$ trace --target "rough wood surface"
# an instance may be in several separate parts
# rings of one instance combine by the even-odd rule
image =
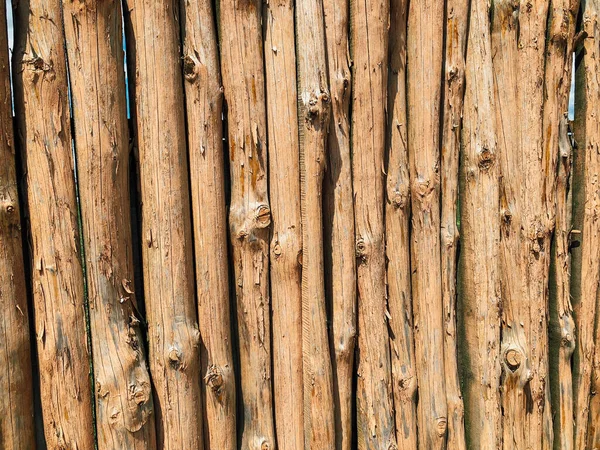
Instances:
[[[325,296],[323,252],[322,187],[326,160],[327,138],[330,122],[331,105],[328,83],[323,8],[322,0],[297,0],[296,5],[296,29],[298,72],[298,98],[300,149],[301,208],[302,228],[302,297],[304,396],[305,448],[318,449],[335,449],[335,430],[332,371],[328,338]]]
[[[31,0],[17,2],[15,14],[15,106],[22,149],[27,188],[26,193],[29,213],[32,266],[32,284],[43,424],[46,442],[49,448],[90,449],[94,448],[89,355],[87,345],[84,300],[84,281],[80,248],[69,108],[67,70],[64,49],[64,36],[62,28],[55,25],[62,23],[61,0]]]
[[[226,450],[236,450],[236,393],[232,349],[228,267],[225,184],[225,163],[222,120],[223,102],[216,25],[212,2],[208,0],[195,1],[181,0],[181,17],[187,122],[187,134],[189,151],[194,240],[199,323],[201,338],[201,375],[205,378],[202,387],[205,438],[205,448],[216,448]]]
[[[389,113],[387,133],[388,153],[386,213],[386,251],[387,263],[388,303],[391,317],[389,321],[390,345],[397,444],[399,450],[417,450],[417,380],[415,364],[412,311],[410,259],[410,185],[407,140],[406,67],[407,49],[406,45],[408,4],[408,0],[390,0],[390,27],[394,32],[390,34],[389,49],[388,109]]]
[[[468,446],[472,448],[496,450],[502,447],[501,423],[502,419],[500,392],[500,279],[499,256],[500,222],[498,214],[499,204],[499,176],[497,156],[497,141],[494,111],[496,107],[493,80],[490,27],[490,8],[488,0],[472,0],[470,8],[469,48],[466,57],[466,87],[462,139],[463,149],[461,167],[461,282],[462,310],[461,333],[463,349],[459,355],[464,383]]]
[[[354,357],[356,340],[356,270],[352,176],[350,144],[350,117],[351,79],[349,47],[349,0],[323,0],[325,31],[331,102],[331,114],[327,154],[327,169],[324,180],[324,203],[323,207],[326,286],[326,298],[330,299],[330,345],[332,357],[335,415],[336,450],[349,450],[352,444],[353,390]]]
[[[179,45],[180,27],[178,17],[179,2],[175,0],[127,0],[127,31],[128,60],[130,64],[131,84],[135,87],[132,108],[136,134],[135,141],[139,155],[139,166],[142,208],[141,227],[144,294],[148,327],[149,359],[155,399],[157,438],[157,446],[162,449],[197,449],[203,446],[202,406],[201,402],[200,341],[194,292],[194,272],[186,143],[182,70]]]
[[[129,146],[124,77],[121,8],[119,1],[111,1],[90,3],[77,0],[63,0],[77,161],[79,194],[80,198],[86,260],[94,368],[98,439],[99,449],[119,447],[136,448],[154,448],[153,400],[134,294],[129,192]],[[86,432],[91,436],[91,428]]]
[[[442,292],[444,331],[444,353],[448,415],[447,447],[451,449],[466,450],[464,419],[464,406],[459,382],[457,352],[457,293],[456,289],[458,232],[457,224],[458,200],[458,174],[462,119],[465,88],[465,62],[470,0],[447,0],[446,5],[446,26],[445,51],[443,124],[441,150],[441,248]],[[477,35],[470,40],[477,40]],[[488,234],[493,234],[489,229]]]
[[[0,386],[0,448],[8,450],[28,450],[34,448],[34,428],[31,356],[30,349],[29,321],[21,233],[21,218],[17,188],[11,95],[9,68],[9,55],[6,13],[6,2],[1,2],[0,7],[0,213],[0,317]]]
[[[273,227],[271,237],[271,292],[273,328],[273,366],[275,402],[275,417],[278,445],[281,450],[304,449],[304,419],[302,337],[302,236],[300,194],[300,168],[296,76],[296,53],[294,30],[294,1],[279,1],[264,3],[265,56],[269,152],[269,188]]]
[[[440,215],[440,124],[444,17],[444,2],[432,0],[409,3],[407,46],[408,44],[408,143],[410,166],[412,209],[411,258],[415,350],[419,391],[418,419],[419,445],[429,449],[445,449],[447,426],[447,406],[444,361],[444,328],[442,294]]]
[[[522,448],[541,449],[551,448],[553,440],[552,419],[549,399],[547,310],[550,251],[550,239],[554,224],[554,196],[548,198],[544,189],[549,177],[554,177],[546,163],[550,156],[543,146],[543,88],[545,43],[548,0],[522,2],[519,8],[513,0],[502,0],[493,3],[492,48],[497,101],[496,109],[501,180],[501,277],[503,305],[502,345],[501,349],[503,408],[503,441],[506,448]]]
[[[353,171],[358,295],[358,374],[356,390],[357,427],[358,449],[388,449],[396,446],[396,434],[393,409],[393,395],[388,320],[390,314],[388,310],[386,284],[384,200],[384,163],[386,122],[388,55],[389,1],[351,1],[351,52],[353,60],[352,127]]]
[[[229,215],[230,240],[233,250],[233,261],[236,291],[243,421],[241,437],[241,448],[252,450],[275,449],[271,359],[271,344],[269,276],[269,228],[271,217],[267,188],[267,138],[263,41],[261,28],[262,4],[259,0],[222,0],[220,4],[219,31],[223,81],[225,97],[228,107],[230,175],[231,181],[231,201]]]

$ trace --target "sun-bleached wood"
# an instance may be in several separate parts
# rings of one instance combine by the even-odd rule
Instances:
[[[500,219],[498,214],[499,206],[499,175],[497,155],[497,137],[494,111],[496,107],[493,79],[490,27],[490,8],[488,0],[472,0],[470,6],[469,46],[466,58],[466,87],[462,136],[461,181],[461,262],[461,336],[462,350],[454,364],[460,361],[464,384],[466,421],[469,425],[467,440],[469,448],[496,450],[502,447],[501,423],[502,419],[500,389],[501,368],[500,363],[500,267],[499,263]]]
[[[183,71],[185,82],[185,97],[190,168],[190,181],[192,204],[199,325],[201,340],[201,357],[202,393],[205,437],[205,448],[216,448],[226,450],[236,450],[236,397],[231,335],[232,331],[229,294],[225,185],[225,163],[222,116],[223,102],[216,27],[213,4],[210,0],[181,0],[181,19],[183,50]]]
[[[388,106],[389,115],[387,129],[388,157],[385,220],[388,292],[390,347],[397,445],[399,450],[417,450],[417,382],[414,349],[410,265],[410,185],[407,140],[406,67],[407,47],[406,49],[408,0],[390,0],[390,29],[395,30],[389,37],[389,53]]]
[[[137,148],[140,179],[142,256],[145,306],[148,326],[149,360],[155,399],[157,446],[162,449],[203,449],[203,418],[201,398],[200,339],[194,291],[194,269],[185,125],[183,83],[180,49],[179,1],[175,0],[126,0],[126,27],[129,70],[133,104],[132,112],[135,134],[134,144]]]
[[[219,5],[219,29],[222,71],[225,98],[228,106],[228,135],[231,196],[229,219],[230,240],[233,252],[240,362],[240,370],[243,419],[241,438],[241,448],[252,450],[275,449],[271,356],[271,334],[269,278],[269,240],[271,217],[267,188],[267,121],[262,26],[262,3],[257,0],[222,0]]]
[[[84,281],[80,248],[74,167],[71,139],[67,70],[64,48],[65,40],[62,28],[55,25],[62,23],[61,0],[32,0],[16,3],[15,20],[14,81],[15,85],[15,109],[26,177],[26,191],[32,264],[31,273],[41,400],[44,434],[48,447],[92,450],[94,446],[92,414],[92,392],[89,374],[90,369],[86,335]]]
[[[412,210],[411,259],[415,352],[419,391],[418,417],[419,445],[429,449],[444,449],[446,443],[447,421],[446,376],[444,366],[444,328],[442,294],[440,211],[440,124],[444,19],[444,2],[433,0],[409,2],[407,47],[408,65],[407,93],[408,103],[408,143],[410,166]]]
[[[0,315],[0,384],[0,448],[14,450],[28,450],[34,448],[35,433],[34,428],[31,356],[30,347],[29,322],[21,232],[21,217],[17,187],[10,79],[9,53],[6,14],[6,2],[1,2],[0,7],[0,252]]]

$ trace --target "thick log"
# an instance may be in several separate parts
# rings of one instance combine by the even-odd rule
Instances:
[[[442,285],[440,218],[440,126],[444,16],[444,2],[431,0],[409,3],[407,47],[408,51],[408,143],[410,166],[412,209],[411,258],[415,350],[419,391],[419,404],[418,411],[419,445],[431,449],[445,449],[447,426],[447,405],[445,379]]]
[[[271,217],[267,188],[267,137],[263,43],[261,24],[262,18],[262,3],[256,0],[225,0],[220,2],[219,31],[224,92],[228,108],[228,135],[231,187],[231,201],[229,213],[230,240],[233,250],[233,261],[236,291],[242,404],[244,410],[241,438],[241,448],[253,450],[275,449],[273,399],[271,373],[271,344],[269,270],[269,229]]]
[[[469,425],[467,439],[469,448],[496,450],[502,447],[500,380],[500,277],[499,262],[500,221],[498,216],[499,204],[499,178],[495,116],[496,109],[491,51],[490,20],[490,3],[486,0],[472,0],[470,8],[469,46],[466,58],[466,88],[462,137],[463,151],[461,165],[461,279],[462,311],[461,318],[462,350],[459,355],[464,382],[466,421]]]
[[[394,448],[396,444],[396,434],[393,407],[392,370],[390,352],[386,282],[384,200],[384,166],[386,122],[388,56],[389,1],[351,2],[351,53],[353,58],[352,133],[351,137],[355,209],[355,222],[358,292],[358,374],[356,394],[358,449],[385,449]]]
[[[194,293],[194,272],[186,143],[182,71],[179,46],[180,28],[178,17],[179,2],[172,0],[127,0],[127,27],[126,25],[130,82],[133,87],[135,142],[139,155],[140,188],[142,205],[141,227],[144,292],[148,330],[150,368],[155,395],[157,446],[162,449],[197,449],[203,446],[203,419],[201,399],[200,341]]]
[[[304,419],[302,337],[302,234],[300,195],[300,157],[296,79],[296,52],[294,30],[294,7],[291,1],[264,2],[265,56],[269,153],[269,189],[273,224],[270,247],[271,288],[273,329],[273,368],[275,403],[275,417],[278,445],[281,450],[304,449]]]
[[[390,5],[391,28],[389,47],[388,109],[389,113],[387,133],[388,153],[386,213],[386,252],[387,260],[388,304],[391,317],[389,322],[393,388],[397,444],[400,450],[417,450],[417,381],[414,350],[410,264],[410,186],[407,139],[407,100],[406,96],[407,28],[408,0],[391,0]]]
[[[222,115],[223,109],[223,95],[218,54],[216,26],[212,2],[207,0],[197,1],[181,0],[181,20],[183,47],[183,70],[185,81],[185,94],[190,171],[199,323],[201,338],[201,373],[204,377],[202,388],[205,438],[205,448],[216,448],[226,450],[236,450],[236,393],[232,349],[228,267],[225,185],[225,170]]]
[[[33,410],[32,372],[29,333],[29,320],[22,245],[20,209],[17,188],[10,79],[9,53],[6,14],[6,2],[0,3],[0,210],[0,290],[0,362],[0,390],[3,394],[0,399],[0,448],[11,450],[29,450],[35,447],[35,438]]]
[[[26,192],[30,222],[33,298],[38,360],[40,375],[40,389],[44,434],[48,447],[93,450],[94,444],[92,413],[92,392],[89,374],[90,368],[90,355],[87,347],[83,269],[80,248],[74,165],[71,141],[67,70],[64,48],[65,40],[62,28],[55,25],[62,23],[61,0],[32,0],[17,2],[15,13],[15,46],[14,59],[15,107],[26,175]],[[146,409],[142,403],[138,411],[142,412]]]

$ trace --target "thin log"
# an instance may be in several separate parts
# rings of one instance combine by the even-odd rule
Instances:
[[[275,403],[275,417],[278,446],[281,450],[304,449],[304,415],[302,341],[302,236],[300,193],[300,150],[299,145],[296,76],[296,53],[294,30],[294,5],[292,1],[264,2],[264,22],[265,43],[264,47],[267,102],[269,154],[269,188],[273,226],[270,245],[272,318],[273,322],[273,368]]]
[[[582,232],[578,238],[581,248],[574,249],[572,257],[572,293],[576,330],[576,345],[573,361],[573,379],[575,423],[575,449],[581,450],[588,449],[588,439],[593,433],[591,406],[592,382],[594,375],[594,360],[595,344],[594,331],[598,312],[597,301],[599,292],[600,272],[600,193],[598,187],[598,174],[600,170],[600,154],[597,149],[600,144],[600,128],[598,124],[598,111],[600,107],[600,46],[600,37],[599,22],[600,2],[596,0],[582,0],[581,30],[584,36],[577,73],[575,135],[577,146],[574,154],[573,227]]]
[[[2,318],[0,322],[0,392],[3,393],[0,400],[0,448],[14,450],[27,450],[35,448],[35,436],[33,410],[32,371],[29,334],[29,320],[21,232],[20,208],[18,199],[13,128],[8,39],[6,15],[6,2],[1,2],[0,7],[0,182],[0,285],[0,314]]]
[[[446,5],[446,22],[443,124],[441,150],[441,245],[442,294],[444,327],[444,352],[448,417],[447,445],[448,449],[466,450],[464,419],[464,405],[459,382],[457,350],[457,295],[456,291],[457,269],[457,249],[459,234],[457,226],[458,194],[458,174],[461,131],[465,86],[465,66],[468,18],[470,0],[447,0]]]
[[[498,216],[499,202],[499,178],[495,116],[496,107],[492,63],[490,27],[490,3],[486,0],[472,0],[470,8],[469,44],[466,59],[466,89],[462,137],[463,150],[461,168],[461,278],[463,350],[460,354],[464,382],[466,421],[469,425],[467,434],[469,448],[496,450],[502,447],[500,380],[500,277],[499,262],[500,221]]]
[[[572,217],[571,176],[572,151],[569,133],[568,118],[569,96],[571,90],[572,56],[579,0],[562,0],[551,3],[548,23],[549,38],[547,42],[545,82],[544,117],[544,147],[550,155],[549,182],[546,187],[547,196],[556,200],[556,210],[554,242],[551,255],[550,316],[550,368],[550,378],[552,394],[552,408],[555,413],[554,422],[555,447],[564,450],[574,449],[574,439],[573,381],[571,360],[575,347],[575,326],[570,295],[571,258],[569,249]]]
[[[232,349],[228,267],[225,185],[225,169],[222,120],[223,102],[216,27],[213,4],[210,0],[197,1],[181,0],[181,18],[183,49],[183,70],[185,81],[185,94],[194,235],[199,324],[201,337],[201,373],[204,377],[202,388],[205,440],[205,448],[232,450],[237,449],[236,430],[236,393]]]
[[[503,305],[502,345],[501,349],[503,408],[503,441],[506,448],[548,449],[552,447],[553,438],[548,360],[548,286],[550,253],[550,240],[554,227],[554,196],[547,198],[545,186],[554,175],[546,163],[551,157],[543,145],[543,87],[546,28],[549,0],[522,1],[520,6],[511,0],[493,2],[492,48],[497,106],[497,123],[501,180],[501,277]]]
[[[358,305],[358,376],[356,389],[358,449],[374,448],[387,449],[396,446],[396,434],[393,409],[392,372],[388,323],[390,315],[387,303],[386,279],[384,199],[384,168],[387,92],[389,9],[389,1],[351,1],[351,52],[353,58],[352,129],[353,168],[357,270],[359,300]]]
[[[324,242],[326,282],[326,296],[330,301],[330,343],[332,359],[335,417],[336,450],[350,450],[352,444],[353,390],[354,356],[356,340],[356,271],[353,194],[350,143],[350,115],[351,81],[349,46],[349,0],[323,0],[327,56],[331,99],[331,120],[328,138],[327,159],[328,165],[324,180]]]
[[[419,445],[431,449],[445,449],[447,429],[447,406],[445,378],[442,288],[440,218],[440,126],[444,15],[444,2],[433,0],[418,1],[409,3],[407,48],[408,52],[408,143],[410,166],[412,209],[411,259],[415,350],[419,391],[418,421],[419,425]]]
[[[275,449],[273,398],[271,383],[271,340],[269,280],[269,227],[271,223],[271,214],[267,191],[267,137],[263,40],[261,28],[262,13],[262,3],[257,0],[222,0],[220,4],[219,27],[220,31],[222,72],[225,97],[228,108],[231,197],[229,216],[230,240],[233,250],[233,260],[236,289],[242,401],[244,413],[240,446],[245,449]]]
[[[184,109],[183,84],[179,45],[180,29],[178,18],[179,2],[174,0],[127,0],[127,36],[129,73],[136,76],[130,82],[133,87],[135,136],[135,144],[139,152],[139,166],[142,208],[141,224],[144,294],[148,327],[149,359],[156,403],[157,446],[162,449],[198,449],[203,447],[203,419],[201,399],[200,341],[194,292],[194,273]]]
[[[326,160],[327,136],[329,131],[331,107],[327,71],[323,5],[321,0],[297,0],[296,5],[296,39],[297,43],[299,124],[302,235],[302,317],[304,392],[305,448],[318,449],[335,449],[335,428],[332,371],[329,349],[325,297],[323,250],[322,188]]]
[[[390,5],[391,22],[390,26],[389,51],[388,107],[389,115],[387,132],[388,152],[386,218],[386,252],[387,260],[388,304],[391,317],[389,324],[393,387],[397,445],[400,450],[417,450],[417,382],[414,350],[410,266],[410,186],[407,139],[407,103],[406,92],[407,24],[408,0],[391,0]]]
[[[65,40],[62,27],[55,25],[62,23],[61,0],[31,0],[17,3],[15,14],[15,46],[14,59],[15,107],[26,175],[31,245],[33,298],[44,434],[48,447],[92,450],[94,446],[89,355],[87,345],[84,298],[84,281],[79,241],[78,214],[72,148],[68,93],[67,67],[64,50]],[[138,411],[145,411],[143,403]]]

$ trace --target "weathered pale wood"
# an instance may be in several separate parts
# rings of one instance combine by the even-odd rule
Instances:
[[[231,200],[229,215],[230,240],[233,250],[233,263],[236,289],[242,400],[244,414],[241,437],[241,448],[253,450],[275,449],[273,400],[271,373],[271,344],[269,274],[269,227],[272,222],[267,190],[267,137],[263,43],[261,27],[262,3],[257,0],[222,0],[220,4],[219,30],[223,83],[228,109]]]
[[[330,302],[330,345],[332,357],[335,415],[336,450],[350,450],[352,442],[354,392],[353,388],[354,358],[356,339],[356,270],[352,174],[350,146],[350,117],[351,79],[349,45],[349,0],[323,0],[327,57],[331,103],[331,114],[327,153],[327,169],[324,179],[324,203],[323,207],[326,296]]]
[[[390,314],[387,307],[384,206],[384,165],[386,122],[388,54],[389,0],[379,1],[351,2],[351,49],[353,61],[352,122],[352,156],[355,208],[355,222],[358,292],[358,373],[356,394],[358,449],[388,449],[396,446],[396,434],[393,409],[393,395],[388,320]]]
[[[391,317],[388,325],[389,329],[397,445],[400,450],[417,450],[417,380],[415,363],[412,312],[409,227],[410,223],[410,185],[407,140],[406,65],[407,49],[406,45],[408,4],[408,0],[391,0],[390,5],[391,31],[389,38],[389,51],[388,108],[389,113],[387,132],[388,153],[386,213],[386,252],[387,260],[388,304]]]
[[[575,346],[575,329],[570,293],[571,258],[569,249],[572,217],[571,184],[572,149],[569,135],[568,116],[569,95],[571,88],[572,57],[576,20],[579,7],[579,0],[559,0],[551,3],[548,22],[549,32],[546,55],[544,113],[544,146],[550,157],[549,176],[545,194],[556,201],[555,233],[551,257],[551,278],[549,310],[550,314],[550,377],[554,418],[555,447],[564,450],[574,449],[574,434],[573,392],[571,359]]]
[[[20,212],[15,164],[15,145],[14,141],[9,66],[9,54],[6,15],[6,3],[1,1],[0,9],[0,255],[0,393],[0,448],[8,450],[28,450],[34,448],[34,427],[33,410],[32,373],[29,334],[29,324],[22,245]]]
[[[154,448],[154,420],[151,387],[136,308],[131,239],[129,193],[129,148],[123,56],[121,8],[119,1],[87,2],[76,0],[63,0],[69,69],[81,209],[87,272],[97,413],[98,444],[100,449],[121,448]],[[85,427],[79,422],[73,427],[80,428]],[[85,431],[91,435],[91,428]]]
[[[441,151],[441,275],[444,329],[444,352],[448,416],[447,445],[448,449],[465,450],[464,406],[459,383],[457,351],[457,294],[456,290],[458,230],[457,225],[458,195],[458,168],[464,95],[467,30],[470,0],[447,0],[446,5],[446,26],[445,51],[443,123]]]
[[[328,338],[324,280],[322,200],[322,188],[326,159],[327,139],[330,122],[331,106],[328,83],[323,7],[322,0],[297,0],[296,5],[296,30],[298,73],[298,99],[300,147],[301,210],[302,226],[302,297],[304,397],[305,448],[318,449],[335,449],[335,428],[332,371]]]
[[[543,146],[543,87],[545,46],[548,0],[522,1],[519,5],[511,0],[493,2],[492,49],[497,99],[497,122],[501,183],[500,193],[501,197],[501,275],[503,306],[503,320],[501,358],[503,373],[503,440],[505,448],[521,448],[542,449],[551,448],[553,440],[552,419],[549,397],[547,298],[550,255],[550,239],[554,225],[554,196],[547,198],[545,187],[549,177],[553,177],[549,165],[550,156]]]
[[[194,294],[194,272],[186,143],[182,71],[179,46],[180,28],[178,18],[179,2],[174,0],[127,0],[127,37],[130,83],[134,86],[133,113],[136,134],[135,143],[139,152],[139,159],[142,212],[141,223],[144,294],[148,327],[149,359],[156,404],[157,446],[162,449],[197,449],[203,447],[200,358],[200,339]]]
[[[294,30],[294,2],[290,1],[265,2],[263,14],[264,18],[265,42],[264,48],[267,101],[269,153],[269,190],[273,224],[270,250],[272,318],[273,322],[273,379],[275,398],[275,417],[278,446],[281,450],[304,449],[304,417],[302,342],[302,239],[300,195],[300,168],[296,79],[296,53]]]
[[[580,59],[577,71],[575,136],[577,145],[574,157],[573,226],[582,233],[577,237],[581,246],[573,251],[572,284],[571,290],[574,308],[576,345],[573,360],[573,381],[575,424],[575,449],[581,450],[591,448],[588,444],[588,429],[593,434],[591,425],[594,414],[590,412],[592,389],[592,383],[595,373],[593,365],[595,348],[594,330],[598,312],[597,304],[600,278],[600,193],[598,187],[598,174],[600,170],[600,154],[597,149],[600,144],[600,131],[598,113],[600,106],[600,39],[599,20],[600,2],[596,0],[582,0],[582,18],[581,29],[586,35],[579,55]]]
[[[225,170],[222,115],[223,109],[223,95],[217,44],[217,34],[212,2],[208,0],[195,1],[181,0],[181,20],[183,47],[183,70],[185,81],[185,94],[190,170],[198,309],[201,344],[201,375],[205,378],[202,387],[205,438],[205,448],[216,448],[226,450],[236,450],[236,395],[232,349],[228,270],[225,186]]]
[[[458,355],[463,375],[465,398],[466,421],[469,425],[467,434],[469,448],[496,450],[502,447],[501,422],[502,418],[500,392],[500,290],[499,245],[500,237],[499,196],[499,178],[495,116],[496,107],[492,63],[490,27],[490,4],[488,0],[472,0],[470,7],[469,43],[466,58],[466,88],[462,137],[463,149],[461,167],[461,282],[463,351]]]
[[[447,406],[444,361],[444,328],[442,294],[440,215],[440,125],[444,16],[444,3],[436,0],[409,2],[407,49],[408,63],[407,97],[408,101],[408,143],[410,166],[412,209],[411,258],[415,351],[419,391],[418,420],[419,446],[430,449],[445,449],[447,426]]]
[[[68,95],[67,69],[64,50],[64,36],[62,28],[56,25],[62,23],[61,0],[31,0],[17,2],[15,14],[15,47],[14,58],[15,106],[26,174],[27,196],[30,224],[33,298],[44,434],[48,448],[93,449],[92,396],[89,374],[90,366],[87,345],[84,303],[84,281],[79,242],[79,235]]]

